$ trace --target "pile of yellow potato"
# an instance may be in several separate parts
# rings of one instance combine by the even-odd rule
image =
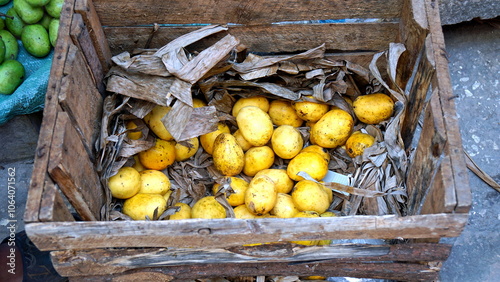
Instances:
[[[189,140],[189,146],[176,143],[161,121],[162,117],[169,111],[170,107],[156,106],[144,119],[145,123],[157,137],[154,147],[135,155],[135,165],[121,168],[117,174],[109,179],[109,187],[114,198],[125,199],[122,212],[136,220],[151,219],[156,208],[159,215],[167,209],[166,205],[171,193],[169,177],[163,172],[171,164],[189,159],[201,148],[212,156],[214,166],[221,175],[230,180],[231,193],[226,193],[227,189],[216,183],[212,186],[212,193],[192,204],[177,203],[179,210],[169,217],[170,220],[196,218],[214,219],[226,217],[226,210],[214,197],[223,193],[237,218],[246,219],[268,217],[288,218],[303,217],[336,216],[333,212],[328,210],[333,200],[333,192],[321,184],[322,179],[327,175],[330,158],[329,150],[343,146],[350,157],[361,155],[364,149],[373,145],[376,138],[360,131],[352,132],[357,121],[367,124],[377,124],[390,118],[393,113],[394,102],[388,95],[380,93],[358,96],[354,101],[350,101],[355,117],[340,108],[314,101],[312,97],[302,101],[271,99],[259,95],[236,100],[231,111],[238,127],[231,127],[220,121],[217,130]],[[127,138],[136,139],[141,138],[141,132],[130,131]],[[299,128],[309,129],[309,141],[305,139]],[[305,172],[316,181],[304,179],[296,173]],[[194,107],[206,106],[203,101],[194,98]],[[274,167],[279,157],[286,166]],[[126,128],[133,129],[138,126],[129,121]],[[321,243],[308,241],[297,243],[308,244]]]

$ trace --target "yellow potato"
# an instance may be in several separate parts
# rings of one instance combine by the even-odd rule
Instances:
[[[170,111],[171,107],[162,106],[157,104],[152,110],[152,111],[145,116],[144,119],[145,122],[148,126],[159,138],[168,141],[175,139],[172,136],[165,127],[161,120],[166,114]]]
[[[140,193],[130,198],[125,200],[123,205],[122,212],[130,217],[135,220],[145,220],[147,215],[148,219],[153,219],[154,213],[156,209],[158,218],[166,209],[166,202],[162,195],[158,194],[144,194]]]
[[[119,169],[116,175],[113,176],[108,179],[108,186],[111,192],[112,196],[118,199],[127,199],[137,194],[141,187],[141,178],[139,172],[135,169],[131,167],[123,167]]]
[[[276,128],[273,133],[271,140],[272,148],[275,153],[280,157],[284,159],[290,159],[294,157],[302,150],[304,142],[301,133],[295,127],[288,125],[281,125]]]
[[[173,192],[172,190],[168,190],[163,196],[166,202],[168,203],[168,201],[170,197]]]
[[[136,140],[140,139],[142,136],[142,132],[140,131],[129,131],[128,133],[127,131],[127,136],[129,139]],[[137,124],[133,121],[128,121],[126,124],[126,128],[129,129],[135,129],[137,128]]]
[[[365,149],[373,145],[375,141],[374,137],[368,134],[357,131],[356,131],[348,138],[345,145],[346,151],[349,156],[353,158],[359,155],[362,155]]]
[[[212,132],[202,135],[201,135],[199,140],[203,148],[207,153],[212,154],[213,152],[213,145],[215,140],[219,134],[224,133],[230,133],[230,131],[229,127],[225,124],[221,122],[220,121],[217,125],[218,129]]]
[[[234,210],[235,218],[242,219],[252,219],[256,218],[256,215],[255,215],[248,210],[245,204],[243,204],[238,206],[233,209]]]
[[[296,111],[298,116],[302,119],[309,122],[315,122],[319,120],[324,114],[329,111],[330,106],[327,104],[323,104],[310,101],[299,101],[301,102],[297,102],[293,103],[294,108]],[[311,98],[313,97],[309,96],[307,97]]]
[[[329,188],[323,185],[322,186],[323,190],[324,189],[328,196],[328,201],[331,203],[333,200],[333,191]]]
[[[271,119],[274,124],[278,126],[283,125],[290,125],[294,127],[299,127],[303,124],[303,120],[298,116],[291,102],[287,100],[273,100],[270,104],[269,110],[268,112]]]
[[[394,108],[394,102],[391,97],[385,94],[381,93],[373,93],[375,94],[370,94],[358,96],[353,102],[353,109],[356,116],[361,122],[368,124],[377,124],[388,119],[392,116]]]
[[[188,159],[194,155],[198,150],[199,146],[199,141],[198,137],[193,137],[186,141],[187,144],[178,142],[175,145],[175,160],[178,161],[183,161]]]
[[[312,178],[319,181],[325,177],[328,171],[328,162],[319,154],[315,152],[301,152],[290,161],[287,167],[287,174],[292,180],[299,181],[303,179],[303,177],[296,175],[301,171],[308,173]]]
[[[268,168],[270,169],[265,169],[258,172],[255,176],[264,175],[268,176],[275,184],[276,189],[278,193],[289,193],[292,189],[294,185],[294,181],[289,177],[286,170],[284,169],[278,169]]]
[[[271,137],[273,132],[273,124],[268,114],[259,108],[254,106],[248,106],[241,108],[236,117],[237,124],[243,136],[248,142],[254,146],[262,146],[267,144]]]
[[[244,155],[244,162],[243,173],[248,176],[254,176],[258,172],[264,169],[270,168],[273,164],[275,159],[275,155],[272,149],[268,146],[256,146],[258,147],[253,147],[246,151]]]
[[[179,207],[181,208],[178,211],[173,214],[169,216],[169,220],[173,220],[190,219],[191,217],[191,208],[188,204],[179,202],[174,205],[174,206]]]
[[[271,214],[276,216],[280,218],[291,218],[295,216],[300,210],[297,209],[295,205],[291,196],[292,195],[281,193],[277,193],[277,198],[276,203],[274,207],[270,212]]]
[[[232,110],[232,114],[235,118],[239,112],[241,108],[248,106],[254,106],[258,107],[265,112],[268,112],[269,108],[269,102],[267,98],[263,96],[259,95],[255,95],[257,96],[245,97],[241,98],[237,100],[233,106]]]
[[[198,218],[211,219],[226,218],[226,212],[223,206],[216,200],[214,196],[207,196],[200,199],[192,206],[191,211],[191,218]]]
[[[162,172],[157,170],[145,170],[140,172],[141,182],[141,188],[138,193],[159,194],[163,195],[169,191],[171,187],[170,179]]]
[[[300,180],[294,187],[291,193],[292,198],[295,205],[300,211],[314,211],[320,214],[324,212],[329,208],[330,204],[328,193],[325,190],[322,185],[316,182],[309,180]]]
[[[208,105],[202,100],[198,98],[193,98],[193,106],[194,108],[198,108],[203,107]]]
[[[245,164],[244,153],[240,146],[238,145],[234,136],[229,133],[222,133],[218,135],[214,142],[213,157],[213,162],[215,167],[222,175],[229,176],[233,176],[238,174],[242,171]]]
[[[255,215],[263,215],[267,213],[272,210],[276,202],[277,198],[277,194],[274,182],[268,177],[264,175],[253,177],[245,193],[245,204],[248,210]]]
[[[231,181],[230,186],[234,192],[227,196],[227,192],[226,194],[225,192],[227,200],[230,205],[234,207],[244,204],[245,192],[248,187],[249,183],[245,180],[241,178],[237,177],[230,177]],[[221,184],[215,183],[213,186],[212,191],[214,195],[219,191],[220,185]]]
[[[310,141],[314,144],[318,145],[324,148],[335,148],[344,144],[352,132],[354,121],[350,114],[338,108],[334,108],[321,117],[321,119],[312,126],[310,133]]]
[[[243,150],[245,152],[253,146],[252,144],[251,144],[244,138],[239,129],[237,129],[233,134],[233,135],[236,139],[237,142]]]
[[[313,211],[302,211],[293,216],[296,218],[315,218],[319,217],[319,214],[317,212]],[[303,245],[307,245],[309,246],[318,244],[319,240],[304,240],[302,241],[291,241],[291,243],[293,243]]]
[[[162,170],[166,168],[170,165],[175,161],[175,141],[167,141],[160,139],[156,139],[155,145],[147,150],[143,151],[139,153],[139,159],[141,163],[145,168],[149,169],[158,170]]]
[[[316,145],[309,145],[301,150],[301,152],[315,152],[319,154],[328,162],[330,162],[330,155],[326,149],[320,146]]]
[[[133,156],[135,163],[131,166],[134,168],[139,172],[144,171],[142,170],[146,170],[146,169],[141,163],[139,159],[139,155],[137,154]]]

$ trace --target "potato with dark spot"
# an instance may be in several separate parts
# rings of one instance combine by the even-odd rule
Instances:
[[[224,176],[233,176],[239,174],[243,170],[244,164],[244,153],[243,151],[236,141],[235,137],[229,133],[222,133],[217,136],[214,142],[213,149],[213,160],[215,168]]]
[[[351,115],[339,108],[334,108],[328,112],[317,122],[312,127],[310,133],[310,141],[314,144],[318,145],[324,148],[335,148],[343,145],[351,134],[353,129],[354,121]]]
[[[247,189],[245,192],[245,204],[248,210],[253,214],[259,216],[266,214],[271,211],[274,207],[276,203],[277,199],[277,193],[276,189],[275,184],[270,178],[264,175],[259,175],[261,176],[256,176],[251,180]]]

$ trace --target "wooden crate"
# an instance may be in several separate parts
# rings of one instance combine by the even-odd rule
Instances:
[[[58,40],[54,57],[25,215],[27,234],[40,250],[52,250],[53,264],[61,275],[77,280],[109,280],[116,277],[154,279],[284,275],[309,275],[366,277],[405,280],[436,280],[440,265],[449,255],[451,245],[438,244],[439,238],[459,236],[467,221],[471,197],[451,86],[437,2],[433,0],[330,0],[326,1],[260,0],[249,2],[232,0],[216,1],[197,0],[182,1],[66,0],[62,13]],[[105,188],[101,186],[94,166],[95,156],[94,143],[99,134],[104,90],[103,79],[111,64],[111,56],[127,50],[144,47],[153,29],[152,23],[162,24],[150,42],[152,48],[156,48],[181,35],[199,27],[184,24],[232,24],[228,31],[254,51],[288,53],[307,50],[324,43],[331,56],[342,58],[367,66],[375,53],[386,49],[391,41],[404,43],[407,49],[398,68],[400,86],[409,82],[409,110],[402,129],[404,140],[412,140],[419,116],[423,115],[423,126],[409,171],[407,182],[411,215],[403,217],[393,216],[349,216],[333,218],[309,218],[241,220],[236,219],[173,221],[99,221]],[[246,247],[241,244],[314,239],[397,239],[401,244],[336,244],[328,246],[300,246],[287,243]],[[372,22],[317,22],[326,19],[385,19]],[[76,221],[64,200],[65,196],[84,221]],[[428,102],[425,98],[428,92],[433,93]]]

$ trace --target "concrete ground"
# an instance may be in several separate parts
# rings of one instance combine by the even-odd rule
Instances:
[[[500,67],[500,29],[491,24],[473,21],[454,25],[443,26],[449,62],[450,73],[454,92],[457,96],[456,101],[464,147],[476,163],[487,173],[500,183],[500,97],[499,93]],[[468,225],[459,238],[443,238],[442,242],[453,244],[452,254],[444,264],[441,273],[441,281],[499,281],[500,273],[500,204],[500,194],[484,183],[474,173],[469,172],[473,201]],[[17,222],[17,232],[23,229],[22,220],[27,189],[29,183],[33,162],[32,156],[35,150],[37,123],[38,119],[37,115],[19,117],[0,127],[0,181],[2,185],[0,192],[0,238],[4,238],[9,234],[7,217],[11,211]],[[7,185],[12,169],[15,169],[16,205],[14,210],[8,210]],[[446,21],[454,23],[452,19]]]

